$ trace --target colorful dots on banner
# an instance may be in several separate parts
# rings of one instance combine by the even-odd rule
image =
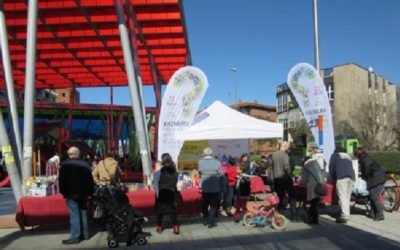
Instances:
[[[6,164],[10,164],[15,162],[14,156],[11,154],[12,155],[9,154],[5,156],[5,160]]]
[[[12,149],[10,145],[6,146],[3,146],[2,148],[2,152],[3,154],[7,153],[11,153],[12,151]]]

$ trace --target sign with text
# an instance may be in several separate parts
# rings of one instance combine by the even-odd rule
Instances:
[[[234,140],[210,140],[209,143],[213,151],[213,155],[221,159],[224,155],[228,157],[229,156],[236,157],[234,158],[239,158],[242,154],[247,153],[249,153],[249,140],[247,139],[236,139]]]
[[[177,162],[179,153],[183,145],[183,141],[175,139],[175,133],[178,131],[182,131],[190,127],[196,113],[197,112],[208,86],[208,81],[206,75],[198,68],[190,66],[185,66],[176,71],[169,82],[163,97],[159,122],[158,159],[161,159],[161,155],[164,153],[169,153],[174,161]]]
[[[335,147],[332,119],[332,115],[329,100],[324,83],[320,75],[314,67],[307,63],[299,63],[292,68],[288,74],[287,83],[305,117],[312,134],[324,152],[324,159],[328,164]],[[322,128],[318,128],[318,115],[322,115],[323,119]],[[322,137],[319,141],[319,132],[323,132]]]

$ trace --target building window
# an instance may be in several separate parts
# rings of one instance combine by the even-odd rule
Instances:
[[[333,68],[327,68],[329,69],[324,69],[323,71],[324,77],[327,77],[332,76],[333,72]]]
[[[375,75],[375,85],[374,83],[375,91],[379,90],[378,89],[378,77],[379,76]]]
[[[387,124],[387,117],[386,113],[383,113],[383,121],[385,127]]]
[[[334,100],[334,85],[331,83],[327,85],[327,91],[328,97],[330,101]]]
[[[371,72],[368,72],[368,88],[371,89],[372,85],[371,76]]]
[[[294,128],[295,124],[292,120],[290,123],[289,129],[290,128]]]
[[[62,95],[61,93],[62,97],[66,98],[64,97],[66,97],[66,93],[62,93]]]
[[[385,108],[387,105],[387,101],[386,94],[384,91],[383,96],[383,104]]]
[[[278,112],[279,112],[283,111],[287,109],[287,92],[286,92],[284,93],[283,93],[277,97],[278,101]]]
[[[385,81],[384,79],[382,84],[383,92],[384,93],[386,93],[386,86]]]
[[[286,129],[288,128],[288,123],[287,119],[279,119],[279,123],[283,124],[283,128]]]

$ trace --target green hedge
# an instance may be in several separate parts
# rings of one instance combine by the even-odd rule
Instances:
[[[387,172],[393,173],[400,174],[400,151],[379,151],[377,152],[371,152],[371,155],[375,157],[385,170]]]

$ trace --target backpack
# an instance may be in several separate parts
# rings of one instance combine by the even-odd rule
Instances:
[[[239,178],[237,185],[237,192],[239,196],[250,196],[251,191],[251,187],[250,178],[248,177],[243,177],[243,176]]]

